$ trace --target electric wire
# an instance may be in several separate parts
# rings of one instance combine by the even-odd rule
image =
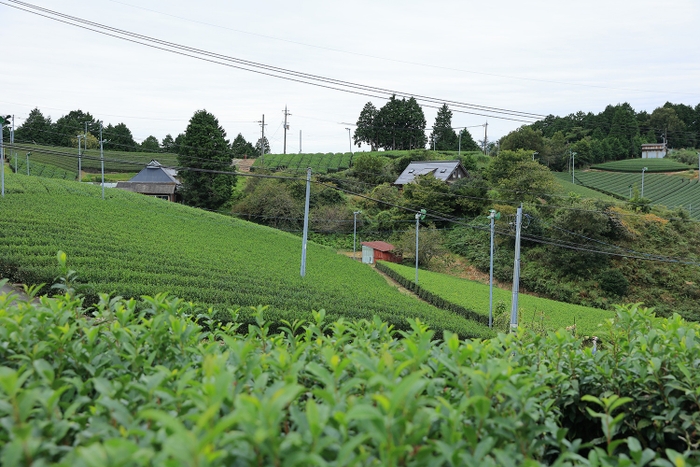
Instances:
[[[364,85],[342,80],[306,73],[233,57],[175,43],[115,28],[99,23],[83,19],[17,0],[0,1],[0,4],[49,19],[104,35],[160,50],[185,56],[221,65],[244,70],[268,76],[339,91],[383,99],[393,95],[405,97],[413,97],[418,101],[426,102],[428,107],[436,105],[449,104],[456,107],[453,111],[500,119],[526,122],[546,117],[544,115],[501,108],[468,103],[446,99],[442,99],[379,87]]]

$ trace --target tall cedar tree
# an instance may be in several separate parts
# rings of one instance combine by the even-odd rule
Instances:
[[[51,129],[52,123],[50,117],[44,117],[41,111],[37,107],[30,112],[30,113],[26,120],[17,129],[15,133],[15,140],[19,143],[28,143],[35,142],[38,144],[52,144],[52,134]]]
[[[226,137],[226,133],[214,115],[204,110],[196,111],[190,120],[184,135],[184,140],[178,148],[178,163],[183,169],[178,173],[183,183],[182,197],[185,204],[201,208],[215,210],[221,207],[230,200],[236,180],[231,163],[233,155]],[[223,171],[228,173],[215,173],[207,171]],[[206,171],[189,170],[187,169],[202,169]]]
[[[103,137],[106,141],[104,144],[104,149],[107,149],[119,151],[134,151],[138,150],[138,145],[134,139],[131,131],[124,123],[120,123],[115,126],[109,124],[107,127],[103,128]]]
[[[239,133],[236,137],[231,144],[232,149],[234,157],[239,158],[254,158],[259,156],[259,150],[258,150]]]
[[[363,142],[370,146],[371,151],[375,151],[379,148],[378,141],[378,128],[375,127],[375,120],[379,111],[373,104],[372,102],[367,102],[361,112],[357,121],[357,127],[354,133],[353,137],[355,145],[360,147]]]
[[[52,133],[51,143],[58,146],[70,147],[73,146],[72,141],[77,135],[85,133],[85,122],[88,122],[88,131],[94,134],[98,134],[96,121],[90,113],[86,113],[80,110],[76,110],[70,112],[66,115],[59,118],[52,126]]]
[[[452,112],[445,103],[439,110],[438,110],[430,137],[430,148],[434,148],[437,150],[443,150],[454,151],[458,150],[459,140],[457,134],[452,128]]]
[[[377,135],[377,146],[389,150],[405,150],[425,147],[426,141],[425,131],[426,123],[424,114],[420,106],[414,98],[398,100],[394,94],[388,102],[379,110],[374,120],[374,124]]]

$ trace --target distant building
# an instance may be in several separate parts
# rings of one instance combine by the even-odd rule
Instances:
[[[362,262],[366,264],[373,264],[378,260],[382,260],[396,263],[400,263],[402,261],[402,257],[394,253],[395,247],[391,244],[381,241],[374,241],[372,242],[362,242]]]
[[[651,159],[664,158],[667,153],[667,149],[665,143],[659,144],[641,144],[641,157],[644,159]]]
[[[152,160],[149,164],[130,180],[126,182],[118,182],[117,187],[118,188],[174,202],[176,201],[177,191],[182,184],[175,178],[177,171],[173,169],[162,166],[158,161]]]
[[[401,186],[413,182],[417,176],[432,174],[436,179],[451,183],[467,176],[467,172],[460,162],[456,160],[454,161],[423,161],[411,162],[393,184]]]

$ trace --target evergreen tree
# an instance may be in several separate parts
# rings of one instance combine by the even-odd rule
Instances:
[[[84,134],[85,130],[85,123],[88,122],[88,129],[97,135],[96,122],[93,116],[80,110],[70,112],[66,115],[59,118],[53,125],[51,130],[53,134],[51,139],[51,143],[59,146],[70,147],[72,146],[71,140],[75,138],[79,134]]]
[[[184,203],[191,206],[214,210],[218,209],[230,200],[236,177],[231,173],[235,170],[231,165],[232,153],[225,132],[214,115],[203,109],[194,113],[185,131],[183,144],[179,147],[178,156],[178,164],[183,168],[179,173],[183,186],[182,194]],[[210,171],[221,171],[229,173],[216,173]],[[191,169],[203,169],[201,171]]]
[[[35,142],[38,144],[51,144],[53,139],[51,118],[44,117],[41,111],[37,107],[30,112],[30,113],[27,119],[17,129],[15,133],[15,138],[16,142],[27,142],[25,143]]]
[[[371,102],[367,102],[361,112],[357,122],[357,127],[353,136],[354,143],[360,148],[362,143],[370,145],[371,151],[376,151],[378,148],[378,132],[375,126],[375,120],[379,111],[377,109]]]
[[[438,150],[443,150],[454,151],[458,150],[459,140],[457,134],[452,128],[452,112],[445,103],[438,111],[432,129],[429,142],[431,148]]]
[[[231,148],[233,152],[234,157],[239,159],[252,158],[258,157],[260,154],[258,150],[249,142],[247,142],[240,132],[231,144]]]
[[[414,98],[398,100],[394,94],[389,100],[378,112],[374,120],[377,137],[377,146],[389,150],[402,150],[420,148],[424,148],[426,143],[425,130],[426,122],[424,114],[420,106]]]
[[[159,142],[156,137],[151,135],[142,141],[140,145],[141,150],[149,152],[157,152],[160,148]]]
[[[107,127],[103,128],[103,139],[107,140],[104,144],[104,148],[107,149],[121,151],[134,151],[138,149],[138,144],[136,143],[130,130],[124,123],[120,123],[115,126],[109,124]]]
[[[264,148],[264,154],[269,154],[271,151],[269,142],[266,136],[265,138],[259,138],[255,145],[255,150],[258,156],[261,155],[261,148],[265,147]]]
[[[458,139],[458,145],[461,151],[480,151],[481,148],[478,145],[474,140],[472,136],[469,131],[464,127],[460,132]]]
[[[161,143],[161,151],[164,152],[177,152],[177,148],[175,146],[175,141],[172,136],[171,134],[167,134],[163,139]]]

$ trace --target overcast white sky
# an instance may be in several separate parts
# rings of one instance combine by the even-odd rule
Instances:
[[[637,110],[652,110],[668,101],[696,106],[700,101],[700,2],[696,0],[591,0],[575,2],[559,0],[514,1],[385,0],[344,2],[312,0],[295,1],[151,0],[29,0],[32,4],[118,28],[222,54],[327,77],[438,98],[541,114],[566,115],[580,110],[598,113],[608,104],[628,102]],[[384,101],[258,75],[128,43],[11,8],[0,0],[0,29],[2,36],[0,87],[0,113],[15,115],[17,127],[35,106],[54,120],[74,109],[81,109],[110,124],[125,122],[138,142],[151,134],[160,139],[183,132],[192,113],[203,108],[215,114],[231,140],[240,132],[250,142],[260,137],[259,121],[264,113],[272,152],[282,152],[284,105],[290,110],[287,152],[298,152],[301,129],[303,152],[332,152],[349,150],[347,123],[354,123],[368,99],[380,108]],[[489,140],[497,139],[523,123],[454,113],[454,127],[481,125],[488,120]],[[436,110],[424,107],[428,128],[433,124]],[[483,127],[469,128],[475,140],[483,139]]]

